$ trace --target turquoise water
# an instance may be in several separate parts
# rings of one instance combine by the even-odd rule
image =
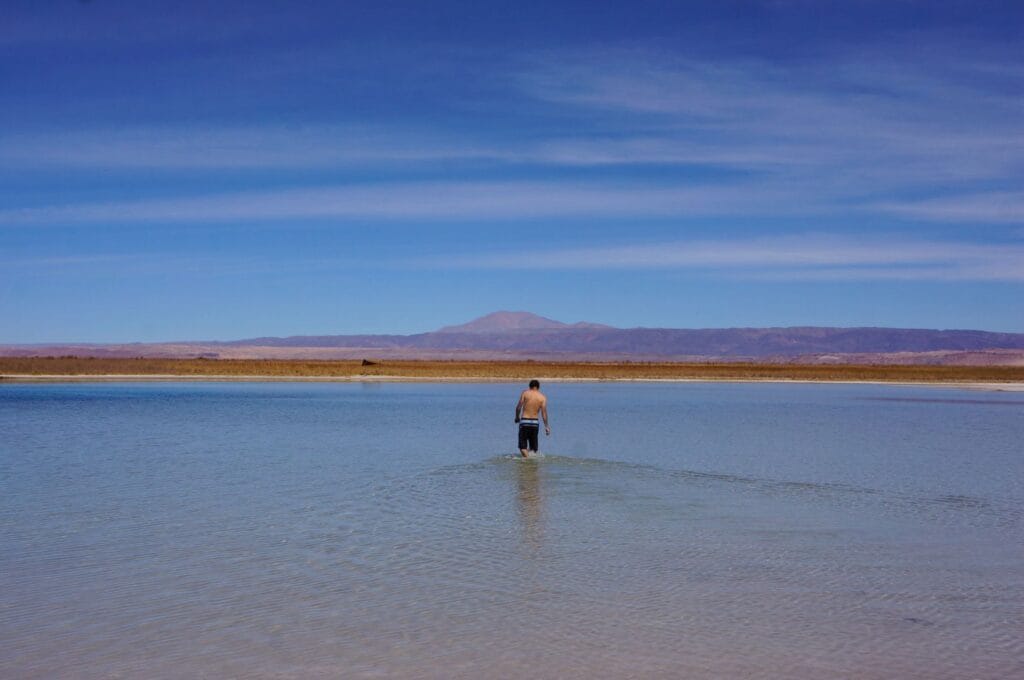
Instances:
[[[499,384],[148,384],[3,385],[0,394],[0,678],[209,677],[369,677],[1024,678],[1024,393],[855,385],[693,384],[547,384],[554,435],[541,440],[543,459],[516,459],[513,410],[521,385]]]

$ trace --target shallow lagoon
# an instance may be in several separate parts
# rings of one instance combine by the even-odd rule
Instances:
[[[146,384],[4,385],[0,397],[0,677],[528,677],[1002,678],[1024,675],[1024,394],[863,385],[556,383],[543,386],[551,401],[553,437],[541,439],[542,460],[516,459],[513,409],[520,385],[494,384]]]

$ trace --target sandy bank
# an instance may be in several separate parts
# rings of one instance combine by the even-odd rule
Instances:
[[[418,376],[396,375],[296,376],[244,375],[107,374],[91,375],[51,375],[9,374],[0,376],[0,383],[93,383],[116,382],[273,382],[364,383],[387,382],[422,383],[517,383],[522,381],[518,378],[495,376]],[[772,378],[683,377],[675,378],[589,377],[544,376],[538,373],[537,378],[543,382],[560,383],[753,383],[796,384],[862,384],[919,387],[930,387],[1012,392],[1024,392],[1024,382],[986,381],[933,381],[829,379]]]

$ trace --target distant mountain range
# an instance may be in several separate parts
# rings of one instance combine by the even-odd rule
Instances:
[[[507,359],[678,361],[746,360],[825,363],[897,363],[1024,364],[1024,334],[961,330],[806,327],[701,329],[635,328],[624,329],[584,322],[568,324],[526,312],[500,311],[463,324],[414,335],[355,335],[260,337],[233,341],[111,344],[0,345],[0,355],[41,356],[47,355],[254,358],[414,358]]]
[[[461,325],[443,327],[437,333],[489,333],[530,332],[540,330],[586,330],[590,329],[609,330],[615,330],[610,326],[594,323],[582,322],[567,324],[527,312],[520,312],[498,311]]]

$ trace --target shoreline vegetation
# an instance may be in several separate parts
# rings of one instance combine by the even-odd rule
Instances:
[[[0,382],[136,380],[309,380],[370,381],[376,380],[415,381],[494,381],[531,379],[621,381],[640,380],[864,382],[923,383],[1024,383],[1024,366],[874,365],[825,365],[746,363],[595,362],[413,360],[264,360],[133,358],[60,357],[0,357]]]

